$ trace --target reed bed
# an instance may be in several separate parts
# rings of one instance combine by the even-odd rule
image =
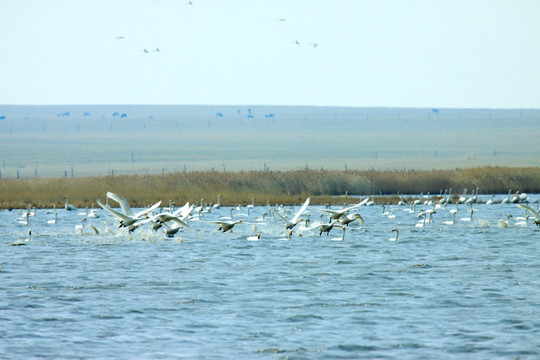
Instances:
[[[466,189],[478,191],[487,194],[506,194],[509,190],[530,193],[540,193],[540,167],[488,167],[442,170],[347,171],[315,170],[307,169],[286,171],[198,172],[182,172],[159,175],[133,175],[60,179],[56,178],[40,179],[0,179],[0,208],[53,207],[63,207],[66,195],[76,207],[91,207],[99,199],[105,200],[107,190],[121,194],[135,207],[144,206],[162,200],[165,206],[170,201],[180,204],[187,202],[200,203],[201,199],[208,204],[216,202],[218,194],[222,195],[221,201],[222,205],[250,204],[254,197],[256,204],[300,204],[310,195],[312,204],[343,204],[354,203],[359,200],[347,195],[376,195],[375,200],[380,203],[397,202],[398,194],[439,194],[443,191],[452,189],[454,195],[461,193]]]

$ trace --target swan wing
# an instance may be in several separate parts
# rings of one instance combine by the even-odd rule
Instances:
[[[190,207],[189,202],[186,203],[186,204],[174,212],[173,211],[173,215],[178,216],[183,218],[189,214],[193,208],[193,206]],[[186,210],[191,209],[188,211]]]
[[[138,218],[142,217],[142,216],[146,215],[151,212],[157,208],[161,205],[161,200],[157,202],[157,203],[150,207],[142,211],[141,211],[133,216],[133,217]]]
[[[189,228],[191,227],[188,224],[176,217],[175,217],[170,220],[184,227]]]
[[[540,220],[540,216],[537,211],[536,211],[530,207],[526,205],[522,204],[516,204],[516,206],[526,210],[528,211],[534,216],[536,220]]]
[[[127,200],[122,196],[111,192],[107,192],[107,197],[119,203],[119,204],[121,208],[124,213],[125,214],[133,217],[133,213],[131,209]]]
[[[188,217],[191,213],[194,207],[194,205],[190,205],[192,206],[188,206],[185,210],[181,212],[180,217],[181,219]],[[186,204],[189,205],[189,204],[190,203]]]
[[[335,210],[325,209],[317,209],[318,211],[328,213],[326,214],[335,215],[333,216],[341,215],[339,216],[346,214],[344,213],[348,211],[348,209]]]
[[[357,204],[353,206],[348,208],[349,209],[354,209],[358,207],[363,206],[369,201],[369,197],[367,197],[367,198],[363,200]]]
[[[292,223],[296,223],[302,214],[304,213],[308,206],[310,201],[310,197],[308,197],[306,201],[304,203],[300,209],[292,219],[291,221]]]
[[[286,218],[277,212],[275,211],[274,213],[288,225],[292,224],[293,223]]]
[[[104,210],[105,210],[114,216],[120,219],[128,221],[132,220],[132,218],[126,215],[107,206],[102,204],[98,199],[97,202]]]

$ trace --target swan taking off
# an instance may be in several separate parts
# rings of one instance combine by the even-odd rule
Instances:
[[[223,232],[230,231],[232,232],[232,228],[237,224],[241,223],[242,222],[241,218],[240,220],[232,221],[211,221],[210,223],[216,224],[221,226],[217,229],[220,230]]]
[[[275,211],[274,210],[274,214],[278,216],[279,218],[285,222],[285,228],[288,229],[292,229],[297,224],[304,219],[300,218],[303,212],[307,209],[308,206],[310,201],[310,197],[309,196],[300,209],[291,220],[289,220]]]

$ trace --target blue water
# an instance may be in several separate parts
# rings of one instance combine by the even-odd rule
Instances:
[[[497,220],[526,215],[514,205],[477,205],[472,222],[459,220],[470,216],[461,204],[454,225],[445,225],[455,204],[436,211],[432,222],[416,228],[417,216],[406,211],[410,206],[392,206],[393,219],[383,214],[381,206],[359,207],[365,227],[353,222],[347,230],[344,241],[330,240],[341,236],[341,229],[333,229],[329,236],[297,226],[291,240],[286,239],[282,220],[268,216],[263,224],[254,220],[269,210],[266,206],[234,211],[233,216],[245,220],[229,233],[220,233],[211,221],[230,214],[229,207],[212,211],[190,221],[192,230],[182,230],[172,239],[144,227],[130,234],[116,228],[113,220],[101,209],[100,218],[87,220],[101,231],[97,236],[87,226],[82,235],[73,230],[83,217],[78,211],[58,210],[58,224],[46,224],[54,216],[40,208],[27,226],[16,223],[19,211],[0,211],[0,358],[171,359],[229,359],[233,358],[306,359],[351,358],[402,359],[540,359],[540,229],[530,222],[528,227],[517,227],[511,218],[509,228],[497,227]],[[309,209],[312,220],[319,220],[318,206]],[[245,238],[259,231],[260,241],[249,241]],[[395,226],[400,230],[399,241],[391,241]],[[24,242],[29,226],[32,230],[32,240]],[[9,246],[22,240],[25,246]]]

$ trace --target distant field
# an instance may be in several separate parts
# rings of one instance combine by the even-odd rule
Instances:
[[[21,178],[102,176],[114,174],[158,174],[179,171],[218,171],[314,169],[344,170],[427,169],[445,169],[483,166],[540,167],[540,110],[342,108],[246,106],[82,106],[0,106],[0,138],[1,178]]]

